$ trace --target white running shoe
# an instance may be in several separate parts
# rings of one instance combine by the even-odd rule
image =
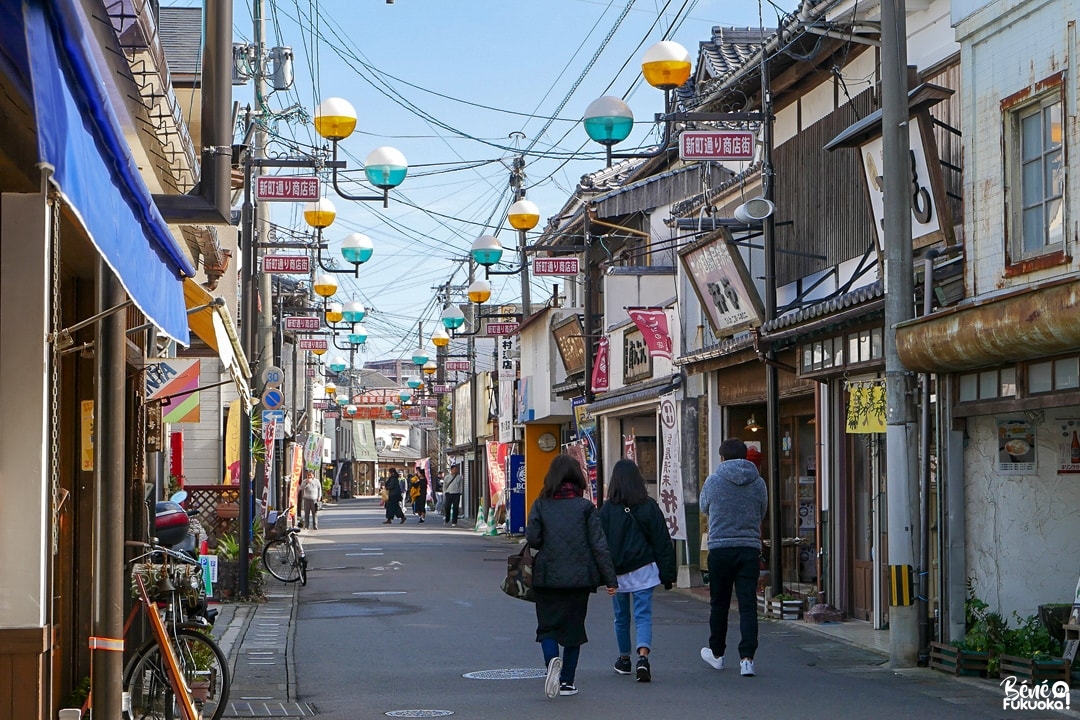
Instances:
[[[560,691],[560,677],[562,666],[562,659],[559,657],[553,657],[549,663],[544,685],[545,694],[548,699],[553,699],[559,695]]]
[[[740,662],[740,672],[743,677],[751,677],[755,675],[754,663],[753,660],[744,658]]]
[[[724,664],[724,657],[715,657],[711,649],[707,647],[703,647],[700,652],[701,658],[714,669],[719,670],[723,670],[725,665]]]

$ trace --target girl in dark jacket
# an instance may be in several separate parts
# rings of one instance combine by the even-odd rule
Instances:
[[[403,497],[400,479],[398,472],[395,468],[391,468],[387,479],[383,485],[387,491],[387,499],[385,503],[386,519],[383,524],[391,524],[395,517],[399,518],[400,524],[406,521],[402,508],[402,501]]]
[[[547,669],[545,692],[548,698],[576,694],[575,676],[581,645],[587,642],[585,626],[589,595],[600,585],[606,585],[609,595],[614,595],[617,587],[616,573],[594,504],[583,497],[586,481],[580,462],[568,455],[560,454],[553,459],[538,498],[533,504],[527,521],[526,534],[528,544],[537,551],[533,569],[533,584],[537,621],[536,641],[540,643]],[[560,659],[560,646],[564,649]]]
[[[619,653],[614,669],[619,674],[631,674],[630,640],[631,604],[636,635],[637,664],[636,677],[639,682],[651,682],[650,654],[652,638],[652,597],[654,587],[661,584],[668,590],[674,585],[677,573],[675,552],[665,519],[656,501],[648,495],[643,477],[635,462],[623,458],[614,464],[608,487],[608,499],[599,514],[618,577],[618,592],[613,596],[614,624]]]

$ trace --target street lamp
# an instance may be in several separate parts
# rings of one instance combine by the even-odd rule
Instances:
[[[443,348],[448,346],[450,341],[450,336],[444,325],[438,325],[431,337],[431,343],[438,349]]]
[[[366,309],[359,301],[350,301],[343,306],[343,317],[346,322],[351,323],[357,323],[362,321],[366,315]]]
[[[438,363],[434,360],[430,360],[424,364],[422,368],[423,373],[429,377],[433,376],[438,370]]]
[[[406,385],[411,389],[415,390],[421,387],[423,384],[422,380],[418,377],[408,376],[406,379]]]
[[[587,107],[583,120],[586,132],[593,141],[605,146],[607,166],[611,167],[612,158],[644,158],[655,157],[666,151],[670,143],[672,92],[688,80],[692,69],[690,55],[684,47],[672,41],[661,41],[647,49],[642,62],[642,74],[649,84],[665,92],[664,135],[656,150],[649,153],[612,155],[612,146],[626,139],[633,127],[633,115],[628,105],[620,99],[612,96],[604,96],[594,101]],[[682,119],[707,120],[720,120],[720,117],[705,117],[712,114],[698,113],[692,118],[686,117]]]
[[[365,177],[371,185],[383,191],[382,196],[356,196],[347,194],[340,188],[338,180],[338,142],[347,138],[355,130],[357,119],[355,110],[349,102],[340,98],[327,98],[316,107],[314,114],[314,126],[320,136],[331,141],[333,147],[332,178],[332,184],[336,193],[344,199],[356,201],[382,201],[384,207],[388,207],[388,196],[389,190],[400,185],[405,178],[408,170],[408,164],[403,154],[394,148],[387,146],[377,148],[368,155],[364,164]]]
[[[324,299],[324,307],[328,298],[332,296],[337,292],[338,284],[336,280],[332,275],[324,274],[316,275],[312,288],[316,294]]]
[[[490,235],[481,235],[474,242],[471,248],[471,254],[474,261],[478,264],[487,268],[498,263],[503,255],[503,248],[497,237]]]
[[[441,315],[441,321],[446,331],[453,331],[458,329],[464,325],[465,321],[465,316],[461,309],[456,305],[451,304],[444,309]]]
[[[338,323],[342,322],[344,317],[341,303],[333,302],[326,305],[324,316],[327,323],[332,328]]]
[[[490,282],[485,279],[477,279],[467,288],[467,295],[471,303],[480,304],[486,303],[492,293]]]
[[[347,366],[346,361],[340,357],[334,357],[329,361],[328,366],[331,371],[337,374],[344,372]]]
[[[348,336],[349,343],[354,346],[364,344],[369,336],[366,329],[362,323],[355,323],[353,326],[351,331]]]

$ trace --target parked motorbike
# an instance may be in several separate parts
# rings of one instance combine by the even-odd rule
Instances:
[[[182,504],[187,500],[188,492],[181,490],[174,494],[166,501],[156,502],[154,532],[158,543],[175,551],[183,553],[194,559],[198,559],[200,542],[204,532],[195,510],[185,510]],[[185,608],[188,622],[213,625],[219,611],[208,607],[204,585],[200,574],[198,588],[194,588],[193,599]]]

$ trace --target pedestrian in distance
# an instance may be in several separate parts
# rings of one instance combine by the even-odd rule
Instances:
[[[700,496],[700,512],[708,517],[708,566],[710,591],[710,626],[709,645],[700,650],[701,658],[715,670],[724,670],[729,613],[733,587],[738,605],[741,638],[738,647],[741,676],[755,675],[754,658],[758,645],[758,628],[756,594],[760,566],[761,544],[761,525],[768,508],[767,488],[755,464],[747,459],[747,447],[743,441],[735,438],[723,441],[719,450],[721,462],[704,483]]]
[[[404,523],[406,519],[402,509],[402,498],[403,500],[401,481],[398,472],[395,468],[391,468],[387,477],[384,483],[384,487],[387,492],[387,499],[385,503],[385,512],[386,518],[383,524],[391,524],[394,518],[399,518],[399,523]]]
[[[425,473],[422,469],[417,469],[416,473],[410,480],[409,496],[412,503],[412,509],[414,514],[418,516],[420,523],[424,523],[427,510],[427,481]]]
[[[533,566],[533,587],[537,620],[536,641],[540,643],[546,667],[545,694],[550,699],[577,694],[575,676],[581,648],[588,640],[585,626],[589,597],[602,584],[612,597],[619,583],[597,511],[592,502],[584,498],[586,479],[580,463],[570,455],[560,454],[552,460],[538,497],[533,503],[526,525],[526,540],[537,552]]]
[[[460,465],[455,463],[450,466],[450,476],[446,481],[443,505],[444,519],[444,523],[456,527],[458,518],[460,513],[460,506],[463,483],[463,479],[460,472]]]
[[[652,677],[649,657],[652,649],[652,600],[654,588],[661,584],[670,591],[677,578],[676,555],[664,515],[655,500],[649,496],[640,469],[633,460],[623,459],[615,463],[609,480],[607,500],[600,510],[599,515],[617,575],[618,591],[612,598],[614,613],[614,628],[619,654],[614,666],[616,672],[623,675],[635,673],[638,682],[650,682]],[[631,617],[635,630],[636,667],[631,662]]]
[[[321,497],[322,489],[321,485],[315,477],[313,471],[307,470],[299,489],[302,502],[302,515],[301,525],[316,530],[318,529],[318,503]]]

